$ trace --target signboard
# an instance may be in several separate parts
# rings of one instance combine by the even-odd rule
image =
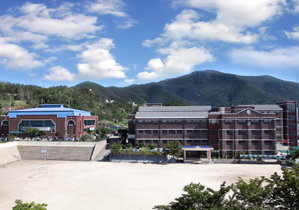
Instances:
[[[42,155],[43,154],[46,154],[48,152],[46,151],[48,150],[45,149],[41,150]]]

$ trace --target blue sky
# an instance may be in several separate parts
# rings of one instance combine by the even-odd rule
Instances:
[[[111,86],[123,87],[133,84],[140,84],[155,82],[188,74],[194,71],[211,69],[226,73],[249,76],[268,75],[288,81],[299,82],[299,0],[258,0],[254,1],[244,0],[90,0],[86,1],[36,0],[28,1],[14,0],[12,1],[0,1],[0,67],[1,81],[6,82],[37,85],[43,87],[47,87],[63,85],[72,86],[84,81],[89,81],[97,83],[106,87]]]

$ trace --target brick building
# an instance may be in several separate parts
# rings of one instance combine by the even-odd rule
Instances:
[[[68,108],[65,107],[61,104],[43,104],[39,106],[41,107],[9,111],[6,116],[0,116],[0,136],[5,137],[9,134],[15,134],[21,136],[24,131],[26,127],[33,127],[45,132],[47,136],[70,137],[81,138],[85,134],[87,130],[93,130],[97,129],[98,123],[98,116],[91,116],[90,112],[86,111]]]
[[[271,105],[242,105],[230,107],[225,107],[213,108],[210,106],[148,106],[140,107],[138,112],[134,115],[129,115],[129,140],[134,143],[155,144],[163,148],[169,141],[178,140],[184,146],[200,146],[207,145],[213,147],[212,156],[228,157],[232,157],[235,151],[242,151],[247,154],[276,155],[276,144],[279,143],[287,145],[291,147],[297,146],[297,119],[298,117],[297,102],[293,101],[287,101]]]

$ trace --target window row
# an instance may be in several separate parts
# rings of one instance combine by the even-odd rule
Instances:
[[[183,134],[183,130],[161,130],[161,134],[164,135],[181,135]],[[137,134],[142,135],[158,135],[159,131],[160,130],[139,130],[138,129]],[[187,135],[192,134],[206,134],[207,132],[207,130],[185,130]]]
[[[42,131],[43,130],[51,130],[52,133],[55,133],[55,125],[53,121],[51,120],[21,120],[18,126],[19,127],[19,131],[22,132],[28,127],[38,128]]]
[[[249,124],[247,123],[254,124],[258,124],[262,122],[265,124],[272,124],[273,121],[274,123],[274,120],[272,119],[265,119],[261,120],[257,119],[253,119],[249,120],[245,119],[239,119],[238,121],[237,119],[237,124]],[[229,125],[233,124],[234,120],[224,120],[224,123],[228,125]],[[277,123],[280,124],[280,120],[276,120]]]
[[[273,141],[263,141],[265,142],[259,141],[253,141],[252,140],[251,145],[260,146],[262,145],[267,146],[272,146],[276,143]],[[241,141],[237,142],[234,144],[239,145],[245,146],[248,145],[248,142],[246,141]],[[226,141],[226,143],[225,144],[229,146],[231,146],[235,143],[233,141]]]
[[[237,135],[245,135],[250,134],[254,136],[258,136],[262,134],[262,133],[267,136],[270,136],[274,134],[274,130],[263,130],[263,132],[260,130],[237,130]],[[226,135],[229,136],[234,135],[234,130],[226,130]]]
[[[157,140],[138,140],[139,143],[143,143],[147,145],[152,144],[159,145],[157,144],[162,143],[163,145],[167,144],[172,141],[174,140],[159,140],[161,141]],[[208,144],[207,140],[185,140],[186,144],[191,144],[195,145],[193,144],[200,145],[206,145]],[[182,144],[180,145],[184,145],[184,141],[182,140],[177,140]]]
[[[168,125],[179,125],[183,124],[184,121],[186,123],[184,124],[193,125],[203,124],[205,125],[207,124],[207,120],[160,120],[162,121],[154,120],[139,120],[137,121],[139,125],[158,125],[159,122],[161,122],[161,124]]]

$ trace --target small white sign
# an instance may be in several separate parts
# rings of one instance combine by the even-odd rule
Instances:
[[[43,154],[47,153],[47,150],[45,149],[43,150],[41,150],[42,155]]]

